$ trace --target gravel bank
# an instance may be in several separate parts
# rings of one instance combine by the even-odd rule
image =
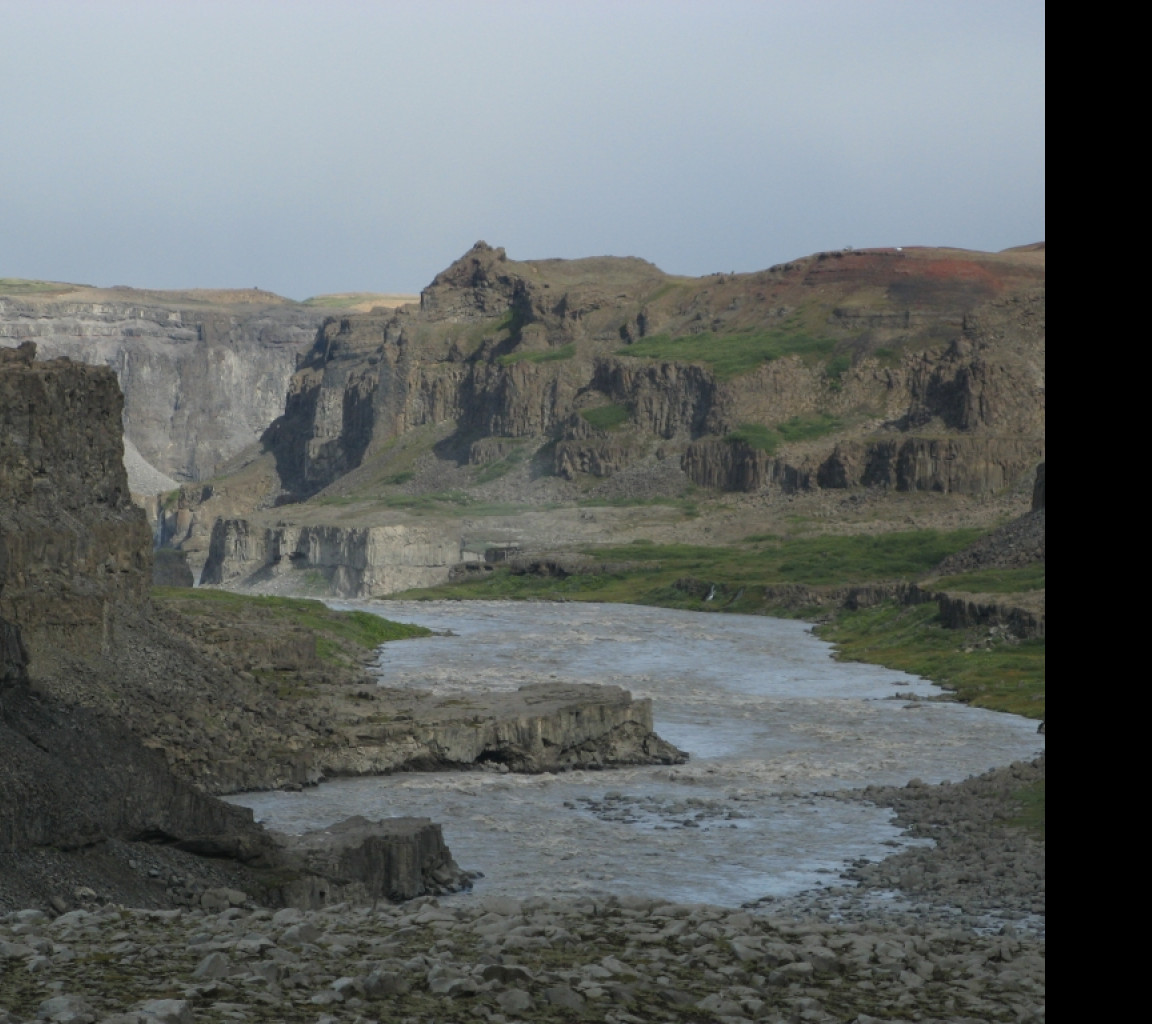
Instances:
[[[83,1024],[137,1024],[144,1021],[407,1022],[475,1020],[501,1022],[601,1021],[616,1024],[659,1022],[737,1022],[1041,1021],[1045,953],[1040,939],[1010,935],[982,936],[958,927],[796,921],[730,909],[622,899],[555,902],[481,897],[449,908],[430,898],[377,909],[340,906],[314,911],[230,908],[219,912],[127,910],[114,905],[50,918],[38,911],[19,911],[0,922],[0,1003],[9,1007],[2,1024],[45,1019]]]
[[[1045,757],[1029,763],[1018,763],[953,784],[930,786],[914,781],[903,787],[873,787],[830,794],[838,799],[865,800],[896,810],[896,820],[913,835],[933,839],[934,845],[907,848],[879,862],[858,861],[845,876],[850,884],[785,900],[762,900],[756,906],[796,916],[815,915],[822,920],[863,922],[885,920],[904,927],[914,922],[960,927],[982,933],[1011,932],[1045,938],[1045,842],[1036,833],[1011,824],[1021,811],[1019,790],[1045,782]]]
[[[843,887],[738,909],[613,897],[562,901],[474,896],[371,907],[336,906],[316,911],[263,909],[228,889],[206,890],[197,909],[133,910],[111,903],[54,916],[35,909],[7,913],[0,924],[0,1024],[50,1020],[80,1024],[137,1024],[148,1022],[443,1022],[473,1020],[504,1024],[568,1021],[816,1024],[887,1022],[1042,1022],[1045,974],[1043,841],[1007,824],[1018,812],[1018,789],[1044,779],[1041,758],[951,785],[877,788],[839,795],[895,807],[902,822],[937,845],[907,850],[879,863],[857,864]]]

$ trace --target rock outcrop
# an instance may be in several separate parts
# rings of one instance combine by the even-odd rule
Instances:
[[[399,524],[379,527],[293,526],[254,527],[245,520],[217,519],[213,529],[208,556],[200,581],[205,584],[260,586],[278,581],[291,589],[313,592],[322,584],[326,591],[342,597],[376,597],[416,587],[425,587],[447,582],[451,568],[463,560],[459,536],[440,529]]]
[[[0,617],[21,639],[22,646],[45,672],[59,655],[111,651],[119,606],[142,607],[150,584],[151,538],[143,513],[131,503],[123,464],[120,419],[122,397],[111,372],[94,372],[67,360],[35,363],[35,344],[25,343],[15,350],[0,350]]]
[[[292,907],[315,908],[346,902],[365,904],[383,900],[398,902],[470,888],[473,876],[458,867],[444,841],[441,827],[424,818],[391,818],[373,822],[357,815],[322,829],[297,836],[275,835],[284,879],[277,894],[280,902]]]
[[[629,692],[618,687],[583,684],[540,683],[527,685],[514,692],[480,692],[464,700],[412,699],[411,695],[388,694],[386,712],[364,715],[343,727],[344,740],[319,753],[317,760],[326,773],[344,775],[375,774],[400,770],[429,770],[486,766],[528,773],[616,767],[633,764],[679,764],[687,760],[686,754],[654,734],[650,700],[634,700]]]
[[[182,494],[169,541],[206,557],[208,523],[217,517],[239,521],[226,530],[249,538],[319,526],[360,527],[404,520],[403,511],[426,500],[459,524],[473,501],[545,506],[597,496],[613,501],[679,498],[697,488],[767,497],[842,491],[923,492],[984,498],[1012,493],[1044,455],[1044,251],[981,253],[923,249],[822,253],[759,273],[678,279],[639,259],[512,261],[503,250],[479,243],[425,288],[420,305],[333,319],[324,326],[290,382],[284,413],[264,434],[261,470],[250,469],[247,490],[226,478],[212,486],[232,490],[236,501]],[[258,567],[223,536],[208,579],[245,579]],[[360,579],[363,567],[350,563],[342,575],[327,564],[315,566],[347,593],[383,593],[392,588]],[[363,514],[344,513],[345,504],[359,504]],[[293,507],[320,495],[305,513]]]
[[[245,811],[222,804],[174,777],[159,754],[145,749],[139,738],[82,697],[87,688],[112,685],[112,678],[86,678],[85,665],[98,677],[100,660],[115,661],[127,621],[144,609],[151,573],[151,538],[142,513],[129,499],[120,438],[121,395],[113,373],[62,360],[34,362],[34,345],[26,343],[16,350],[0,351],[0,634],[3,660],[0,689],[0,849],[43,845],[65,850],[89,846],[114,837],[154,837],[244,859],[257,860],[271,845]]]
[[[147,466],[180,482],[211,477],[229,458],[256,441],[270,422],[283,412],[285,394],[299,354],[308,349],[329,311],[305,306],[266,292],[170,293],[118,289],[102,290],[77,288],[0,297],[0,347],[35,341],[42,358],[66,357],[90,364],[112,367],[125,397],[122,426]],[[149,487],[137,493],[154,493],[167,487]]]

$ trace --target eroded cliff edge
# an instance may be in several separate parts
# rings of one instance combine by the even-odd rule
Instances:
[[[158,753],[145,748],[138,736],[87,698],[92,689],[114,685],[115,675],[102,675],[102,663],[113,664],[123,643],[124,613],[143,610],[149,583],[150,535],[142,512],[129,501],[120,437],[121,395],[111,371],[90,369],[64,360],[34,364],[34,345],[27,344],[14,351],[0,351],[0,651],[0,853],[8,872],[17,862],[25,885],[36,872],[36,851],[63,852],[90,849],[108,841],[156,837],[245,861],[259,861],[271,845],[246,812],[222,804],[174,776]]]

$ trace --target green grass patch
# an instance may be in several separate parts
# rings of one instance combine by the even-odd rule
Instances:
[[[576,353],[576,347],[573,342],[565,345],[545,350],[524,351],[509,353],[498,357],[497,362],[503,366],[509,366],[520,362],[543,363],[572,359]]]
[[[700,514],[697,503],[687,498],[666,496],[659,496],[650,498],[632,497],[596,497],[582,499],[576,503],[578,507],[585,508],[608,507],[666,507],[680,511],[685,517],[694,518]]]
[[[602,565],[628,565],[627,569],[593,572],[561,578],[512,574],[501,568],[480,578],[427,590],[410,592],[404,596],[420,598],[534,599],[609,601],[691,609],[781,614],[765,595],[764,586],[791,583],[822,586],[917,578],[937,564],[945,556],[970,544],[981,531],[968,529],[950,532],[914,531],[873,536],[815,537],[765,540],[755,546],[735,545],[723,547],[648,543],[589,548],[583,552]],[[717,585],[713,601],[703,600],[710,584]],[[684,580],[704,581],[703,586],[684,586]]]
[[[478,485],[490,482],[503,477],[527,459],[530,453],[526,447],[522,445],[516,448],[503,457],[479,467],[474,476],[474,483]]]
[[[677,337],[661,334],[649,336],[617,351],[617,355],[677,362],[702,362],[708,365],[719,379],[729,379],[751,371],[763,363],[791,355],[799,356],[808,364],[824,363],[832,354],[836,342],[832,339],[813,336],[794,321],[772,331],[752,330],[721,334],[708,331],[693,335]]]
[[[0,292],[9,295],[36,294],[71,291],[75,286],[68,284],[35,280],[11,278],[0,278]]]
[[[625,406],[617,404],[609,404],[583,410],[579,413],[583,419],[596,429],[608,431],[619,427],[626,423],[630,417],[629,410]]]
[[[775,428],[786,442],[792,443],[815,439],[838,431],[843,425],[839,418],[826,413],[817,413],[809,415],[793,417],[779,424]]]
[[[781,443],[794,443],[818,438],[839,430],[843,424],[838,418],[825,412],[803,416],[795,416],[772,427],[761,424],[742,424],[734,431],[725,436],[725,440],[731,443],[744,443],[755,449],[774,454]]]
[[[1006,824],[1027,829],[1038,834],[1041,839],[1045,839],[1045,780],[1041,779],[1016,791],[1015,795],[1021,806],[1019,814],[1007,820]]]
[[[761,424],[742,424],[734,431],[725,436],[725,440],[730,443],[741,443],[770,454],[774,453],[781,442],[781,435],[771,428]]]
[[[817,627],[818,636],[836,644],[838,659],[883,665],[927,678],[954,692],[959,699],[976,706],[1043,719],[1045,707],[1045,644],[1043,639],[987,642],[986,630],[954,630],[943,627],[935,603],[907,607],[890,602],[873,608],[839,612],[834,622]]]
[[[852,362],[851,357],[846,354],[839,354],[829,359],[824,368],[824,377],[829,386],[834,390],[839,391],[842,386],[842,376],[851,368]]]
[[[639,553],[629,546],[594,549],[596,557],[608,560],[645,558],[659,563],[678,574],[713,579],[732,585],[799,583],[811,585],[838,585],[883,580],[912,579],[921,576],[949,554],[971,543],[981,531],[967,529],[947,533],[933,530],[910,531],[873,535],[826,536],[784,539],[766,542],[751,551],[740,547],[709,547],[686,545],[654,545]]]
[[[391,486],[401,485],[408,482],[413,479],[415,475],[414,471],[408,470],[394,473],[386,477],[382,481],[383,484]]]
[[[338,611],[329,608],[319,600],[239,594],[223,590],[155,587],[151,590],[154,601],[191,614],[222,612],[238,623],[247,618],[263,621],[275,621],[289,627],[301,627],[318,633],[318,652],[321,657],[335,655],[334,641],[338,639],[369,651],[389,641],[431,635],[432,631],[424,627],[395,622],[364,611]]]
[[[943,577],[934,582],[934,586],[944,590],[952,590],[970,593],[1018,593],[1045,589],[1045,566],[1043,562],[1021,568],[985,570]]]

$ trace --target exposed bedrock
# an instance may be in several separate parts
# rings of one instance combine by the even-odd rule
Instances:
[[[142,606],[151,582],[151,536],[143,514],[130,500],[123,463],[120,418],[122,399],[114,376],[108,370],[94,371],[67,360],[35,362],[35,345],[27,342],[15,350],[0,349],[0,617],[42,674],[57,653],[107,651],[112,643],[118,606]]]
[[[0,846],[40,845],[72,850],[114,837],[157,836],[173,843],[197,843],[214,852],[252,859],[268,844],[247,813],[220,803],[173,776],[160,756],[144,748],[141,737],[95,707],[90,693],[114,683],[89,664],[116,657],[126,620],[142,615],[151,579],[151,538],[141,511],[130,503],[122,458],[120,391],[112,371],[62,360],[35,362],[33,344],[0,351],[0,657]]]
[[[279,872],[284,881],[277,886],[277,901],[293,907],[316,908],[343,902],[365,903],[388,900],[396,902],[470,888],[472,875],[458,867],[443,839],[441,826],[425,818],[389,818],[373,822],[357,815],[321,829],[296,836],[272,832],[283,866]]]
[[[257,440],[269,423],[283,412],[288,382],[296,368],[297,356],[311,345],[326,313],[263,293],[263,300],[214,309],[161,294],[139,293],[133,301],[87,302],[0,298],[0,347],[34,340],[42,358],[64,357],[114,369],[124,395],[123,428],[147,464],[179,482],[211,477],[225,460]]]
[[[68,906],[73,889],[61,887],[70,876],[110,897],[149,889],[104,850],[137,842],[227,861],[261,887],[268,873],[300,881],[299,898],[315,905],[331,885],[330,872],[309,883],[307,861],[289,857],[254,820],[250,811],[218,800],[172,766],[181,762],[180,737],[190,746],[220,752],[220,738],[204,710],[223,701],[215,720],[259,705],[256,679],[248,675],[249,692],[239,693],[236,667],[210,656],[185,636],[168,631],[150,617],[151,537],[142,511],[130,502],[122,456],[121,393],[112,370],[63,360],[36,361],[32,343],[13,350],[0,349],[0,907],[15,897]],[[340,892],[414,895],[460,885],[436,825],[363,827],[338,860]],[[258,761],[269,752],[233,729],[238,755]],[[148,900],[177,900],[177,895],[160,888]],[[180,869],[190,877],[210,871],[189,863]],[[268,899],[293,898],[268,890]]]
[[[358,775],[403,770],[424,770],[489,765],[529,773],[586,768],[603,768],[631,764],[673,764],[687,761],[687,755],[655,734],[650,700],[634,700],[629,692],[618,687],[583,684],[536,683],[511,692],[484,692],[456,702],[421,701],[387,721],[375,722],[367,716],[346,729],[346,745],[322,752],[319,762],[326,774]]]
[[[941,438],[904,437],[896,435],[884,439],[838,442],[830,451],[801,456],[776,457],[740,441],[697,441],[688,445],[680,463],[686,475],[697,485],[736,491],[756,491],[769,487],[788,492],[812,488],[841,489],[862,487],[885,488],[902,492],[927,491],[981,495],[999,492],[1024,477],[1044,452],[1042,439],[982,435]]]
[[[1043,438],[982,434],[945,438],[908,437],[838,444],[817,470],[817,480],[821,487],[840,488],[859,486],[891,488],[900,491],[936,491],[946,493],[985,494],[999,492],[1028,474],[1043,455]]]
[[[553,473],[566,478],[620,475],[649,457],[657,445],[682,462],[694,483],[727,490],[868,486],[981,494],[1011,486],[1040,457],[1044,425],[1044,293],[1042,256],[924,252],[912,256],[881,252],[814,257],[756,274],[673,279],[640,259],[511,261],[503,251],[479,243],[425,289],[420,305],[327,322],[290,382],[284,413],[264,436],[286,498],[307,498],[374,458],[386,463],[390,444],[420,427],[438,428],[437,458],[482,463],[486,439],[524,439],[526,454],[543,451]],[[748,426],[772,432],[792,420],[809,431],[803,443],[780,443],[778,455],[727,446],[724,439]],[[766,341],[781,348],[725,370],[726,349],[738,353]],[[873,306],[853,310],[847,299],[863,286],[877,290]],[[584,416],[605,429],[580,432]]]
[[[415,587],[431,586],[447,581],[451,567],[463,560],[459,535],[428,527],[397,525],[360,528],[329,526],[258,526],[241,519],[218,519],[213,528],[208,557],[200,582],[207,584],[258,586],[282,578],[285,583],[309,590],[322,581],[332,595],[348,597],[376,597]]]

